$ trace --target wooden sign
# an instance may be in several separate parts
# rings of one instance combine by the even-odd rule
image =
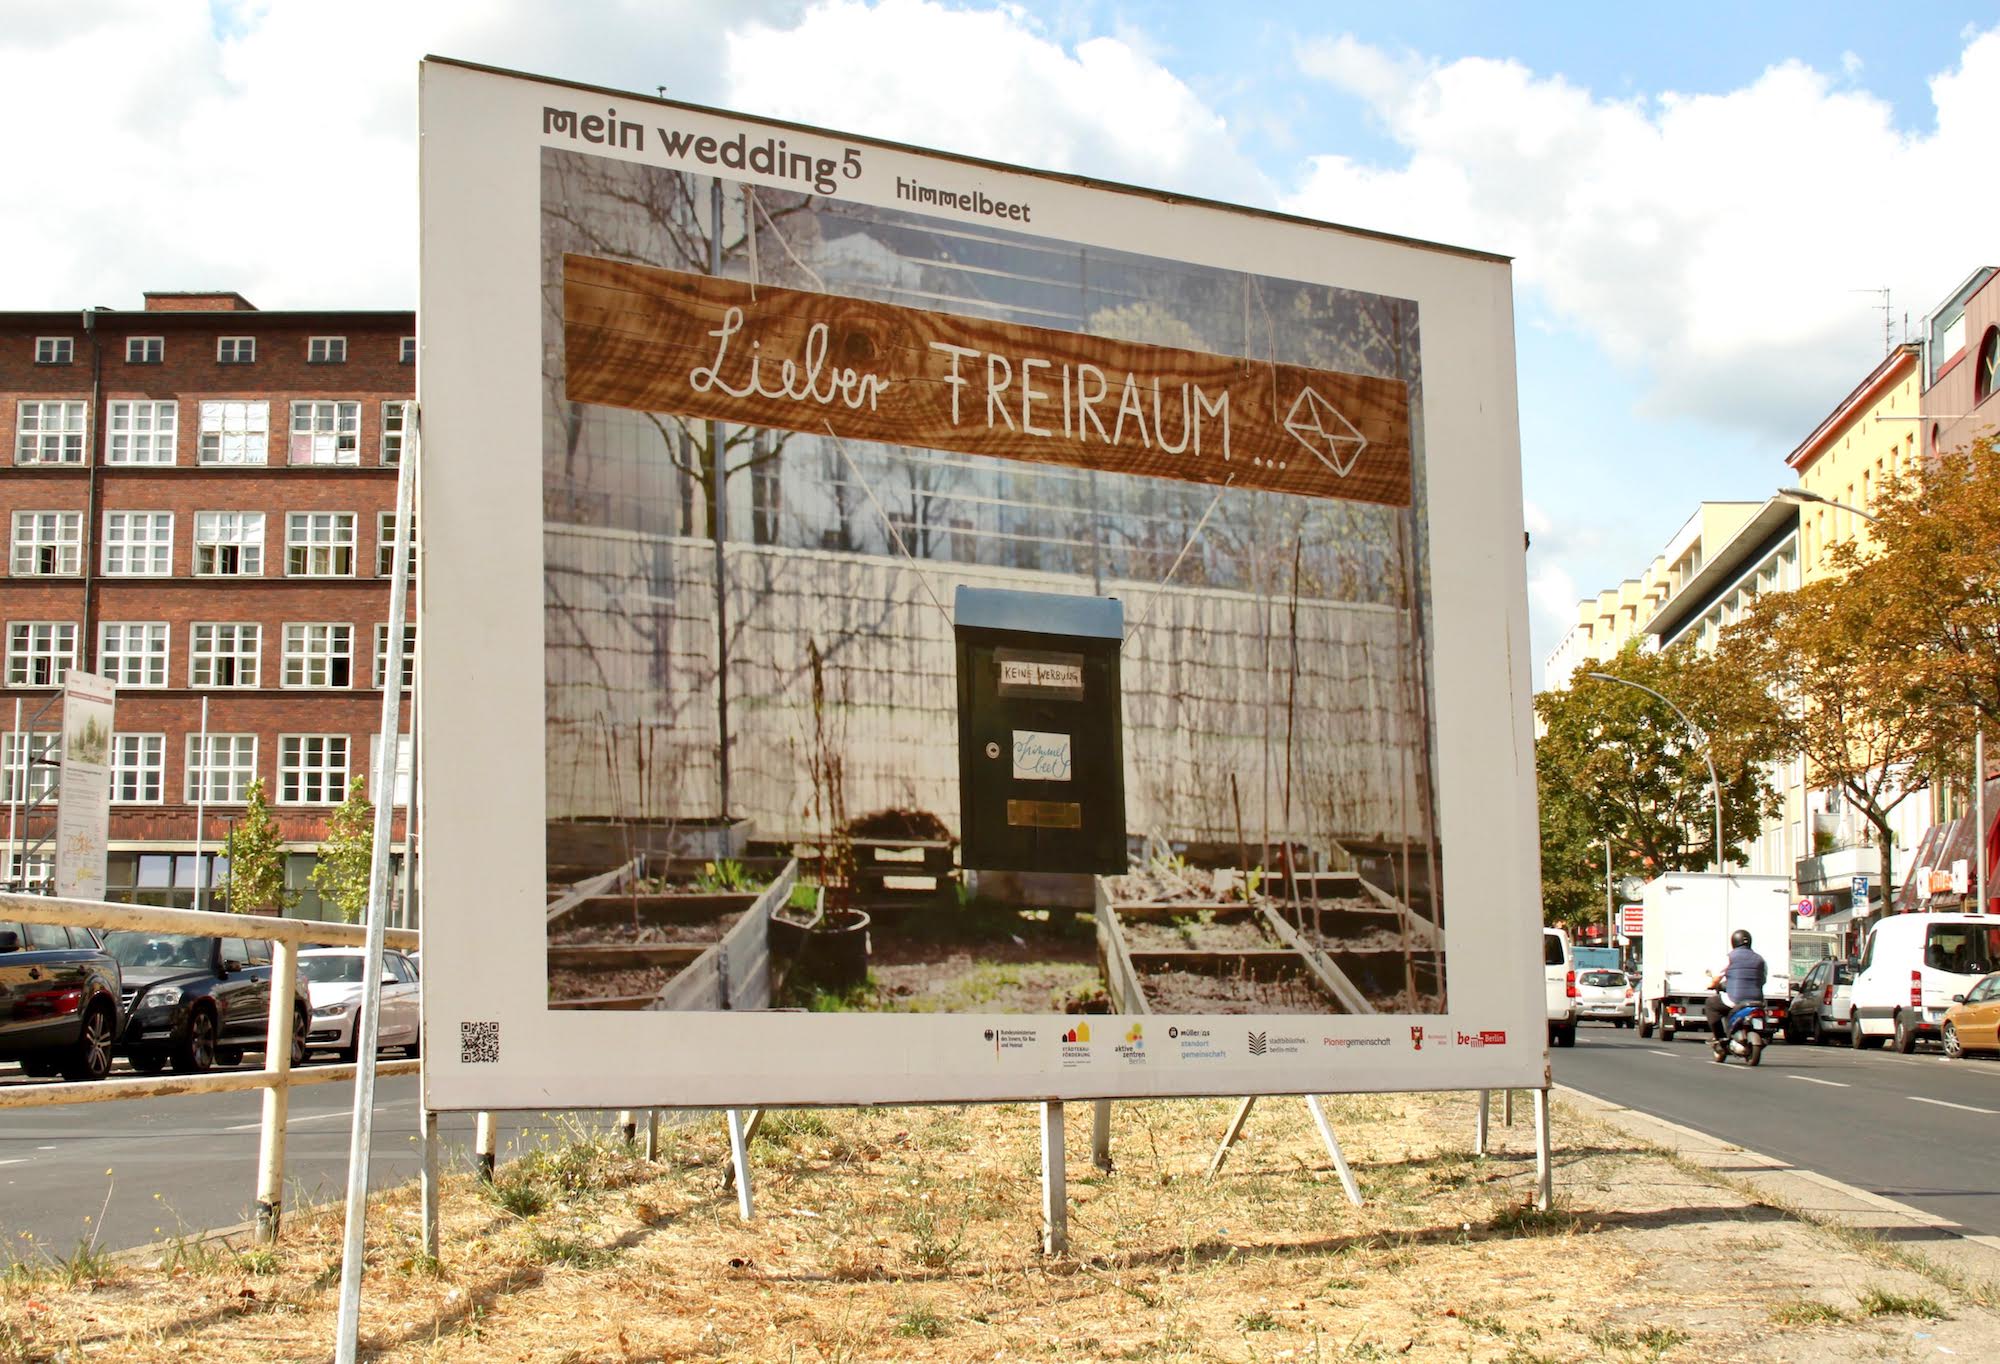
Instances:
[[[1408,394],[1400,381],[1127,342],[568,254],[563,260],[567,395],[573,401],[933,449],[1399,506],[1411,500]]]

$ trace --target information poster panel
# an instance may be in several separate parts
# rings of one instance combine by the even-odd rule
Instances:
[[[1509,265],[1504,258],[433,59],[422,67],[423,662],[427,1101],[436,1108],[792,1104],[1470,1088],[1542,1084],[1546,1062]],[[1106,833],[1062,875],[1016,851]]]
[[[73,670],[65,675],[55,855],[55,895],[101,901],[105,898],[110,786],[110,751],[115,709],[116,687],[109,679]]]

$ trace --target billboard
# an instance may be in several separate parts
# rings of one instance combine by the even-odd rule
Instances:
[[[1501,258],[432,59],[422,68],[422,658],[428,1080],[431,1106],[834,1103],[1539,1085],[1545,1072],[1509,266]],[[1037,857],[1090,829],[1088,856]]]
[[[111,739],[114,726],[116,686],[110,679],[73,670],[65,675],[62,716],[62,742],[56,818],[55,895],[101,901],[105,896],[110,792]]]

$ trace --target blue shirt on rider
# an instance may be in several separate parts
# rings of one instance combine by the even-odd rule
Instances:
[[[1730,950],[1723,974],[1722,993],[1736,1005],[1758,1002],[1763,999],[1768,970],[1764,959],[1750,947],[1741,947]]]

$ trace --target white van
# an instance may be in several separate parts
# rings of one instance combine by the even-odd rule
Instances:
[[[1960,913],[1911,913],[1888,916],[1871,930],[1858,960],[1851,994],[1850,1037],[1855,1048],[1874,1047],[1892,1039],[1897,1051],[1909,1053],[1919,1038],[1937,1038],[1953,995],[1966,993],[1981,976],[2000,968],[2000,917]]]
[[[1575,1045],[1580,1006],[1570,944],[1565,932],[1558,928],[1544,927],[1545,988],[1550,1042],[1556,1046],[1571,1047]]]

